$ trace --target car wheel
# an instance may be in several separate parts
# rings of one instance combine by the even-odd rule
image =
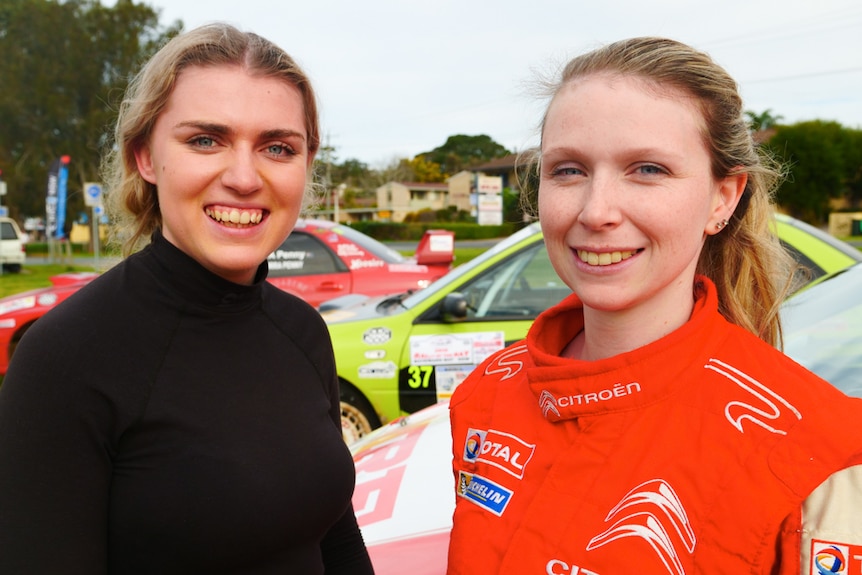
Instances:
[[[5,270],[11,273],[20,273],[21,269],[21,264],[4,264],[3,267]]]
[[[379,418],[371,405],[363,395],[349,384],[342,381],[340,385],[340,399],[342,431],[345,442],[349,444],[366,435],[381,424]]]

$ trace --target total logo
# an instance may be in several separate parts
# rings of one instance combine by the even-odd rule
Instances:
[[[473,463],[481,461],[498,468],[519,479],[523,478],[525,468],[533,456],[535,449],[535,444],[530,444],[511,434],[495,430],[481,430],[470,428],[467,432],[465,440],[463,459],[468,462]]]
[[[854,575],[862,572],[862,550],[859,546],[824,541],[812,539],[810,575]],[[851,561],[859,567],[858,572],[856,567],[851,567]]]

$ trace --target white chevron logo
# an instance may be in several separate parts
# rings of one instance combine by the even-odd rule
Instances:
[[[650,545],[662,561],[669,573],[679,575],[685,575],[685,569],[674,544],[669,528],[676,533],[685,550],[690,554],[694,551],[696,539],[683,505],[675,492],[665,480],[655,479],[641,484],[630,491],[608,514],[605,521],[617,520],[609,529],[592,539],[586,549],[592,550],[627,537],[639,537]]]
[[[504,374],[500,379],[501,381],[509,379],[520,372],[523,368],[523,361],[511,358],[527,353],[527,349],[526,344],[520,344],[502,352],[492,364],[488,365],[485,371],[486,375]]]
[[[539,403],[543,415],[546,419],[548,416],[548,412],[553,412],[558,418],[561,417],[560,413],[557,407],[557,400],[551,393],[545,390],[540,394]]]
[[[775,434],[786,435],[786,431],[775,427],[767,422],[775,422],[788,413],[792,414],[798,421],[802,419],[801,413],[792,405],[773,391],[747,374],[719,360],[712,358],[704,367],[720,374],[753,396],[759,407],[742,401],[731,401],[725,407],[725,415],[729,422],[740,432],[744,434],[743,421],[747,420]]]

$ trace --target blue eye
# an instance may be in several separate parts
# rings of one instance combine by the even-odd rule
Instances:
[[[574,167],[560,167],[552,170],[551,175],[554,176],[568,176],[579,175],[583,174],[582,170]]]
[[[267,147],[268,154],[269,153],[276,156],[285,156],[294,155],[295,153],[291,147],[284,144],[272,144]]]
[[[191,140],[191,143],[197,146],[207,148],[215,146],[215,140],[208,136],[197,136]]]
[[[644,174],[661,174],[668,173],[664,169],[656,165],[647,164],[638,167],[639,171]]]

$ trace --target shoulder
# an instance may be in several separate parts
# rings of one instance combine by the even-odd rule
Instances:
[[[51,309],[35,322],[27,332],[26,338],[33,339],[38,338],[42,341],[50,341],[57,338],[67,342],[73,335],[76,340],[95,323],[101,324],[106,318],[121,318],[126,310],[132,313],[136,306],[130,305],[128,290],[123,288],[123,269],[125,265],[121,263],[82,287],[62,302]]]
[[[862,399],[847,396],[840,390],[781,352],[751,336],[750,341],[740,340],[736,347],[746,349],[735,354],[724,374],[735,389],[735,400],[726,406],[725,414],[739,425],[749,439],[769,436],[768,465],[777,478],[799,496],[804,498],[826,478],[847,467],[855,457],[862,466],[862,436],[859,432],[859,423],[862,419]],[[843,472],[837,476],[862,478],[859,470],[853,472]],[[757,433],[748,433],[754,423],[759,428]]]
[[[263,311],[278,331],[324,373],[324,378],[329,380],[334,370],[333,347],[327,325],[318,311],[302,299],[283,291],[271,284],[265,283],[263,287]]]
[[[485,398],[495,396],[508,385],[517,384],[523,377],[526,370],[531,364],[528,348],[525,341],[520,341],[492,354],[476,367],[464,381],[456,388],[450,401],[450,409],[455,410],[468,403],[481,401]]]
[[[282,331],[291,335],[302,332],[304,341],[321,338],[329,338],[329,331],[320,313],[305,301],[276,287],[268,282],[264,282],[263,289],[263,309],[273,323]]]

